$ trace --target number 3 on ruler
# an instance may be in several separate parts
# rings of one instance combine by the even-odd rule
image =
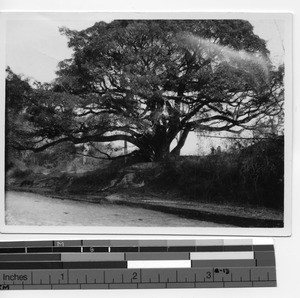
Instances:
[[[206,278],[209,279],[211,278],[211,272],[209,270],[206,274]]]

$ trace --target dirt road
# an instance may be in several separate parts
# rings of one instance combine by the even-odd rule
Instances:
[[[45,225],[56,226],[125,226],[153,227],[157,226],[162,227],[210,227],[225,226],[209,222],[182,218],[175,215],[167,214],[160,212],[138,208],[134,208],[107,203],[96,204],[85,202],[69,200],[63,200],[51,198],[36,194],[23,192],[10,191],[6,192],[5,217],[7,225],[32,225],[41,226]]]

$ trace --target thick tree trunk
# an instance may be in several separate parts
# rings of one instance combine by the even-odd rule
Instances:
[[[170,152],[170,146],[172,142],[178,133],[178,131],[173,130],[168,133],[164,130],[160,128],[160,129],[156,130],[156,134],[155,135],[144,139],[143,142],[144,146],[140,148],[142,156],[145,156],[145,160],[160,161],[166,160],[172,156],[177,156],[176,157],[180,155],[181,150],[185,143],[188,135],[190,131],[190,127],[187,127],[181,132],[179,140],[175,148]]]
[[[146,161],[160,161],[165,159],[169,157],[170,151],[170,142],[166,136],[166,131],[161,127],[156,129],[156,134],[154,135],[144,135],[142,139],[141,138],[139,144],[140,154],[141,158],[145,160]]]
[[[168,159],[170,155],[170,145],[168,144],[162,144],[162,146],[159,146],[161,147],[156,148],[155,152],[155,156],[154,157],[155,161],[160,161]]]

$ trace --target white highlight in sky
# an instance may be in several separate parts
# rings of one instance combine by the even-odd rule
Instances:
[[[268,77],[269,73],[267,66],[267,62],[265,58],[261,55],[255,54],[241,50],[236,50],[232,49],[227,46],[223,46],[206,39],[204,39],[194,35],[187,36],[183,36],[187,44],[189,43],[198,49],[199,53],[208,57],[212,59],[216,57],[221,60],[230,62],[232,68],[236,62],[247,62],[243,66],[245,72],[254,71],[248,68],[254,64],[258,65],[263,72],[266,77]]]

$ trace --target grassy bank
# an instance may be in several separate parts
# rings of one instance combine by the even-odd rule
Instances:
[[[6,180],[7,188],[18,188],[28,190],[37,189],[57,195],[64,195],[71,196],[100,194],[104,191],[113,193],[132,192],[144,195],[152,193],[166,197],[195,202],[226,205],[263,207],[283,210],[284,187],[283,166],[283,142],[279,140],[275,142],[261,142],[238,152],[227,152],[199,157],[194,156],[172,159],[159,163],[139,163],[132,165],[124,165],[124,163],[110,163],[95,170],[90,171],[70,172],[63,172],[55,170],[46,174],[27,168],[14,167],[7,173]]]

